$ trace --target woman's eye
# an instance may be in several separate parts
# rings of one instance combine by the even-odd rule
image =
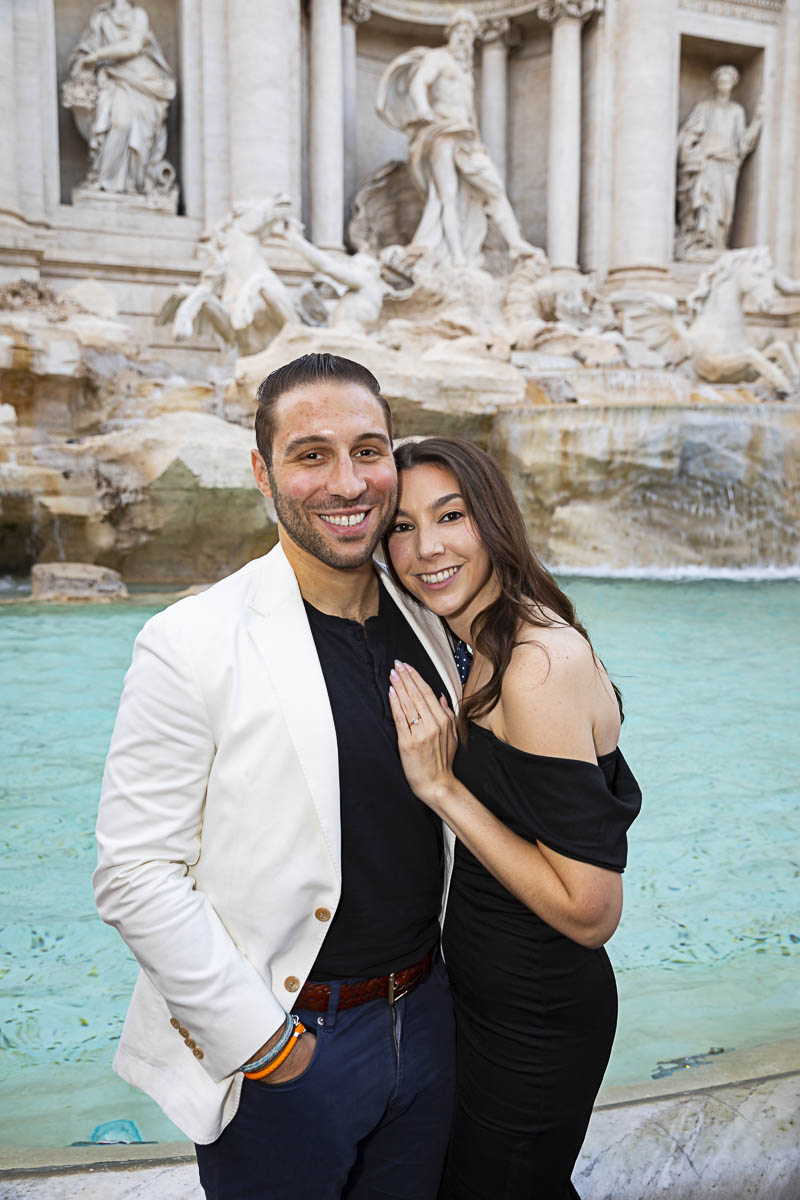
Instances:
[[[390,534],[401,533],[409,531],[412,527],[407,523],[401,522],[397,522],[390,528]]]
[[[456,510],[450,510],[439,519],[443,522],[451,522],[459,519],[464,516],[463,512]]]

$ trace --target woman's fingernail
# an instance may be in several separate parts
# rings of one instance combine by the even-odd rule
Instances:
[[[389,692],[391,696],[395,696],[396,694],[394,687],[390,685]]]
[[[405,664],[399,660],[395,660],[395,666],[399,672],[406,669],[406,664]]]
[[[396,670],[393,668],[390,672],[390,677],[396,679],[398,678],[398,674]]]

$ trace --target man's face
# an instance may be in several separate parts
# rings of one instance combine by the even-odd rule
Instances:
[[[339,569],[359,568],[369,562],[394,513],[397,489],[396,471],[384,415],[378,400],[365,388],[353,384],[321,382],[301,387],[277,399],[271,468],[267,468],[258,452],[253,453],[254,476],[262,493],[273,499],[282,529],[298,547],[328,566]]]

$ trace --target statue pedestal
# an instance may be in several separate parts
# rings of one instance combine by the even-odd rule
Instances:
[[[177,185],[167,192],[146,194],[109,192],[83,184],[72,190],[72,204],[77,207],[88,208],[107,213],[116,212],[158,212],[173,216],[177,213],[179,190]]]

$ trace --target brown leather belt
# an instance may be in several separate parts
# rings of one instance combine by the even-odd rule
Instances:
[[[427,978],[430,972],[433,955],[432,949],[421,962],[399,971],[383,976],[341,985],[339,990],[338,1009],[349,1009],[380,998],[388,998],[389,1004],[393,1005]],[[326,1012],[329,1008],[331,989],[328,984],[306,983],[300,991],[292,1008]]]

